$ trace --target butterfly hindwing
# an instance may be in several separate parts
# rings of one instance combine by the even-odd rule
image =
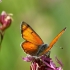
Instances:
[[[38,50],[37,46],[30,42],[26,41],[24,42],[23,42],[21,46],[22,46],[23,50],[28,54],[33,55],[35,55]]]

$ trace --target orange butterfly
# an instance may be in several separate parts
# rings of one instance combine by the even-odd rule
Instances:
[[[50,50],[57,41],[62,34],[63,34],[66,29],[66,27],[55,37],[49,45],[49,47],[46,43],[45,45],[44,43],[37,33],[26,23],[24,22],[22,22],[21,26],[21,30],[22,38],[25,39],[25,42],[21,43],[23,44],[21,45],[24,51],[25,52],[30,55],[35,56],[39,56],[45,54],[50,51]]]

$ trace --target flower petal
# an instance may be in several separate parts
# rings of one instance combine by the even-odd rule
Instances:
[[[12,14],[8,14],[4,11],[3,10],[0,16],[0,24],[1,22],[0,30],[3,31],[7,29],[11,24],[12,20],[12,16],[11,18]]]
[[[31,56],[26,56],[28,57],[23,57],[23,60],[29,62],[30,62],[35,58]]]

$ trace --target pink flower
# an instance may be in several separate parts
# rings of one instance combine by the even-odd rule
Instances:
[[[3,11],[0,16],[0,22],[1,24],[0,29],[1,31],[5,31],[11,24],[12,20],[12,17],[11,19],[12,14],[8,14],[4,11]]]
[[[4,11],[3,11],[0,16],[0,25],[1,23],[0,30],[0,39],[1,37],[0,42],[0,50],[1,48],[1,44],[3,39],[4,33],[5,30],[10,27],[12,20],[11,15],[12,17],[12,14],[8,14]]]
[[[30,69],[31,70],[62,70],[62,64],[57,58],[56,56],[56,59],[58,63],[59,63],[61,67],[57,67],[50,57],[49,57],[46,55],[41,56],[37,57],[32,56],[28,55],[27,57],[23,58],[24,61],[31,62]]]

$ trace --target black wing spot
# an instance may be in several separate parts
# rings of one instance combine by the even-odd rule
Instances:
[[[33,33],[32,31],[31,34]]]

